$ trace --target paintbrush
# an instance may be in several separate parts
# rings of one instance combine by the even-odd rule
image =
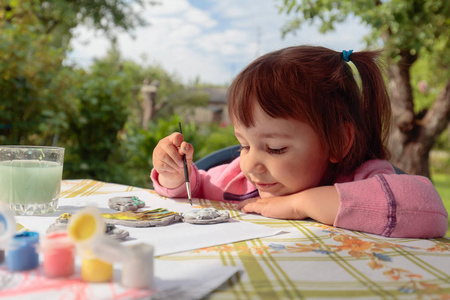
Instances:
[[[191,193],[189,178],[188,166],[187,165],[186,156],[184,153],[182,157],[183,161],[185,178],[187,193],[190,205],[192,206]],[[182,131],[181,122],[179,122],[179,131],[182,135]]]

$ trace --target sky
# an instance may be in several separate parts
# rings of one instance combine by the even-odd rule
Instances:
[[[228,85],[239,71],[260,55],[289,46],[304,44],[323,46],[339,51],[351,49],[357,51],[364,48],[363,38],[369,31],[357,19],[353,18],[337,26],[335,31],[324,35],[319,33],[317,26],[305,25],[294,34],[290,34],[282,39],[281,28],[291,17],[280,13],[277,5],[282,4],[280,0],[160,0],[161,5],[147,7],[143,14],[150,26],[139,28],[133,31],[133,36],[127,33],[119,34],[118,41],[118,48],[124,59],[130,59],[145,66],[152,65],[159,65],[170,74],[175,75],[183,84],[190,84],[198,80],[202,83],[221,85]],[[72,42],[73,50],[68,60],[84,67],[90,66],[94,59],[104,57],[111,45],[104,36],[85,27],[77,27],[74,32],[76,37]]]

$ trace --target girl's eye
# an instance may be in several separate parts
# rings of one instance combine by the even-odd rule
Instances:
[[[286,147],[284,147],[282,148],[276,149],[270,148],[269,147],[267,151],[271,154],[282,154],[286,152]]]
[[[239,151],[240,152],[244,150],[247,150],[251,147],[247,146],[242,146],[241,144]]]

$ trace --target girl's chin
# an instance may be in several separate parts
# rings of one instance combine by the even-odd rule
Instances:
[[[293,192],[291,191],[279,191],[275,192],[259,191],[259,194],[260,198],[265,198],[278,197],[287,196],[303,191],[301,190]]]

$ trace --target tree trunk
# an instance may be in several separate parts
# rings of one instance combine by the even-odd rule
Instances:
[[[142,127],[144,130],[148,130],[149,121],[152,119],[155,112],[156,99],[156,95],[158,91],[159,81],[154,79],[151,83],[149,79],[145,79],[141,90],[143,101],[143,108]]]
[[[389,77],[389,86],[391,97],[393,116],[393,121],[391,135],[389,143],[389,148],[391,152],[391,162],[406,173],[426,176],[430,178],[429,161],[429,154],[439,135],[443,132],[450,121],[450,80],[445,86],[423,118],[419,119],[417,115],[414,114],[413,97],[410,79],[409,70],[416,57],[408,54],[403,54],[400,62],[390,66],[388,71]]]

